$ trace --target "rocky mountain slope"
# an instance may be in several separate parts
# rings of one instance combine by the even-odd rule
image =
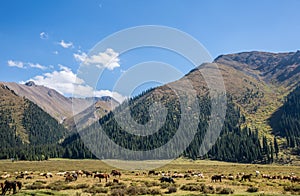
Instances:
[[[35,83],[30,81],[25,84],[21,84],[8,82],[0,82],[2,84],[6,86],[10,89],[14,91],[18,96],[27,98],[28,99],[36,104],[49,114],[56,119],[61,123],[65,124],[66,128],[74,127],[72,123],[74,114],[79,121],[81,117],[86,119],[86,116],[92,117],[94,115],[88,113],[88,108],[95,107],[99,118],[107,113],[117,105],[120,104],[116,101],[108,97],[98,98],[68,98],[64,96],[55,90],[40,85],[36,85]],[[94,122],[94,120],[90,118],[90,122]],[[96,104],[93,106],[90,104]]]

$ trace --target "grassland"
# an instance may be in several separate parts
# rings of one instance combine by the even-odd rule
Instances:
[[[15,195],[122,195],[126,193],[126,195],[189,195],[213,195],[219,193],[227,193],[233,191],[233,195],[295,195],[300,194],[300,183],[292,183],[288,180],[271,180],[254,176],[250,182],[241,181],[236,179],[232,180],[224,179],[220,182],[211,182],[211,176],[217,174],[222,174],[226,175],[233,174],[242,173],[255,175],[255,171],[260,171],[261,174],[278,175],[288,176],[292,173],[298,176],[300,175],[300,166],[263,165],[245,164],[238,164],[210,161],[195,161],[179,159],[175,160],[164,166],[154,170],[162,172],[181,173],[185,174],[189,170],[196,172],[203,172],[204,178],[193,176],[186,178],[176,178],[174,185],[166,183],[159,183],[160,176],[153,175],[149,176],[146,170],[128,171],[130,170],[121,170],[122,175],[119,179],[120,183],[112,183],[113,177],[110,178],[108,183],[89,177],[79,177],[77,181],[68,183],[64,183],[65,177],[54,175],[60,171],[85,170],[111,173],[112,167],[98,160],[77,160],[53,159],[48,161],[35,162],[21,161],[13,162],[6,160],[0,161],[0,172],[1,176],[5,172],[11,174],[10,180],[15,179],[15,172],[27,171],[33,175],[34,179],[21,179],[24,187]],[[38,175],[43,172],[53,172],[53,178],[46,178]],[[157,164],[154,162],[146,162],[149,164]],[[250,193],[246,191],[255,191],[255,193]],[[144,164],[144,161],[138,164]],[[4,182],[3,178],[0,182]],[[176,191],[172,193],[167,193],[169,192]]]

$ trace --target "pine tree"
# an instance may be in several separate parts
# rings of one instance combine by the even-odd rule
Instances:
[[[276,157],[277,160],[278,158],[279,148],[276,137],[274,137],[274,149]]]

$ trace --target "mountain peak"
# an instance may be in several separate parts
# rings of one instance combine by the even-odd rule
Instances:
[[[27,86],[36,86],[36,85],[33,81],[29,81],[24,84]]]

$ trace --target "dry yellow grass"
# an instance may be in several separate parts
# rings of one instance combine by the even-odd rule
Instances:
[[[158,171],[185,173],[189,170],[203,173],[205,177],[204,179],[198,177],[180,178],[175,179],[177,189],[177,193],[172,193],[172,195],[199,195],[201,191],[186,191],[179,189],[184,185],[191,184],[213,186],[215,190],[217,187],[224,188],[230,188],[234,191],[234,195],[249,195],[246,191],[250,186],[259,187],[258,193],[251,193],[251,195],[259,194],[272,195],[290,194],[289,192],[285,193],[283,187],[293,184],[287,180],[270,180],[254,177],[251,182],[241,182],[238,180],[229,180],[225,179],[220,183],[212,183],[210,177],[215,174],[222,174],[227,175],[231,173],[235,175],[240,172],[255,174],[256,170],[266,174],[275,175],[289,175],[292,173],[300,177],[300,166],[294,166],[266,165],[242,164],[237,164],[212,161],[195,161],[179,159],[155,170]],[[93,194],[84,192],[88,188],[81,188],[77,186],[89,186],[89,190],[93,185],[98,189],[105,190],[108,192],[97,195],[107,195],[111,193],[111,187],[106,187],[103,179],[101,183],[97,179],[84,177],[79,177],[77,181],[66,184],[71,189],[57,191],[48,189],[31,190],[25,187],[39,181],[44,182],[44,186],[60,181],[64,181],[64,177],[55,175],[58,171],[86,170],[110,173],[113,168],[98,160],[79,160],[53,159],[48,161],[36,162],[20,161],[12,163],[11,161],[0,161],[0,172],[1,176],[5,172],[9,173],[13,176],[9,179],[14,179],[14,172],[19,172],[23,171],[33,172],[34,179],[22,180],[24,187],[17,195],[47,195],[51,194],[58,195],[91,195]],[[148,189],[153,189],[158,190],[165,195],[168,189],[162,186],[159,180],[160,176],[150,176],[143,174],[147,170],[135,171],[129,171],[121,170],[122,174],[120,181],[121,189],[125,190],[124,186],[128,187],[132,186],[137,187],[142,187],[147,190],[146,185],[149,185]],[[38,175],[42,172],[51,172],[54,174],[53,178],[46,178]],[[113,177],[108,180],[112,181]],[[1,182],[5,181],[2,178]]]

